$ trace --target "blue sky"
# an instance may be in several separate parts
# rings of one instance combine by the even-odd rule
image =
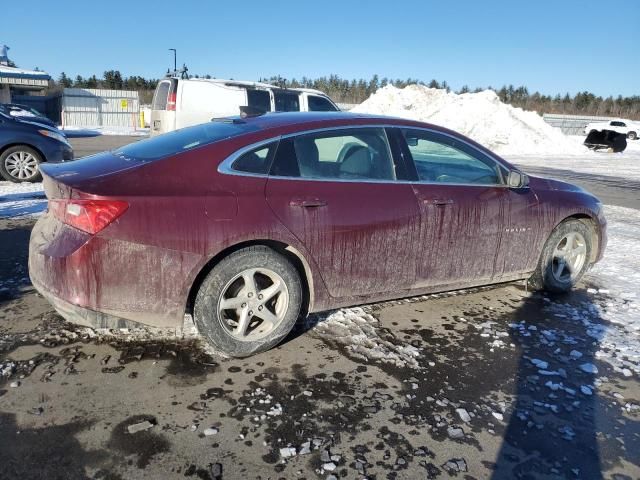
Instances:
[[[521,85],[550,94],[588,90],[598,95],[640,95],[640,0],[599,1],[595,0],[547,0],[367,1],[358,2],[326,0],[312,3],[287,1],[216,1],[194,0],[106,2],[32,0],[28,2],[3,2],[0,42],[10,46],[10,58],[23,68],[39,67],[57,78],[62,70],[69,75],[101,75],[106,69],[119,69],[123,74],[160,78],[173,61],[168,48],[178,49],[178,64],[185,62],[192,73],[251,80],[279,74],[287,78],[313,77],[335,73],[347,78],[371,76],[446,80],[455,90],[465,84],[473,87]]]

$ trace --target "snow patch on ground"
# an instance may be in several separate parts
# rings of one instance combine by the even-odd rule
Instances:
[[[43,189],[42,183],[16,183],[0,181],[0,218],[12,218],[26,216],[36,216],[43,212],[47,206],[47,201]]]
[[[391,341],[395,338],[385,332],[377,319],[362,308],[348,308],[336,311],[325,317],[311,318],[312,323],[318,322],[313,329],[313,334],[331,344],[336,344],[345,348],[351,356],[366,361],[390,363],[400,367],[420,368],[417,359],[420,355],[420,350],[410,345]]]
[[[585,148],[568,139],[560,130],[548,125],[537,112],[527,111],[502,103],[494,91],[488,90],[476,93],[455,94],[442,89],[429,88],[421,85],[410,85],[402,89],[389,85],[380,89],[367,100],[353,109],[355,112],[394,116],[432,123],[460,132],[499,154],[542,154],[569,155],[584,154]]]
[[[59,129],[68,134],[69,137],[89,136],[108,135],[140,136],[148,136],[150,132],[150,128],[116,127],[115,126],[109,127],[104,127],[98,126],[94,127],[90,126],[61,126]]]
[[[640,180],[640,140],[628,141],[627,149],[623,152],[618,153],[596,152],[589,151],[581,145],[584,140],[585,136],[572,136],[567,137],[584,151],[579,155],[548,155],[510,154],[504,155],[505,159],[521,168],[526,172],[528,167],[546,167],[556,169],[567,170],[579,173],[607,176],[620,177],[631,180]]]

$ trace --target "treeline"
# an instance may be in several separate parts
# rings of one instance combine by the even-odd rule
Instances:
[[[586,91],[578,93],[572,96],[568,94],[551,96],[536,92],[530,93],[527,87],[510,85],[499,88],[485,87],[496,91],[502,102],[540,113],[551,113],[618,117],[640,119],[640,95],[628,97],[618,96],[601,97]],[[337,75],[332,75],[312,79],[307,77],[288,79],[278,76],[260,79],[260,81],[286,88],[311,88],[323,91],[338,103],[359,104],[380,88],[390,84],[400,88],[413,84],[452,91],[447,82],[434,79],[428,82],[410,78],[404,79],[392,79],[375,75],[370,79],[344,79]],[[74,78],[68,77],[64,72],[53,84],[53,88],[66,88],[70,87],[136,90],[140,93],[142,103],[150,103],[157,83],[159,79],[146,79],[140,76],[124,77],[119,70],[108,70],[100,78],[93,76],[85,78],[79,75]],[[483,91],[484,87],[472,89],[465,85],[454,93],[466,93]],[[192,75],[191,78],[213,78],[209,75]]]
[[[146,104],[151,103],[153,93],[158,82],[158,79],[146,79],[140,76],[133,76],[127,77],[123,76],[119,70],[109,70],[104,72],[102,78],[99,78],[95,75],[86,78],[78,75],[73,78],[68,77],[63,71],[51,87],[55,90],[59,90],[63,88],[79,88],[102,89],[127,90],[133,90],[138,91],[140,95],[141,103]]]

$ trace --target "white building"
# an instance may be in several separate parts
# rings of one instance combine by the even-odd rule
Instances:
[[[34,70],[27,70],[9,66],[8,52],[9,48],[5,45],[0,45],[0,103],[11,103],[12,93],[18,94],[35,93],[41,92],[48,87],[51,77],[45,72]]]

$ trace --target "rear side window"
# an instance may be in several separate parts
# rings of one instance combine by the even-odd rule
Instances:
[[[336,107],[329,101],[325,98],[318,96],[312,95],[308,95],[308,107],[309,111],[337,111]]]
[[[270,95],[268,91],[264,90],[258,90],[248,89],[247,94],[248,106],[262,111],[267,112],[271,111],[271,104]]]
[[[380,128],[354,128],[296,136],[281,141],[274,159],[271,175],[317,179],[366,179],[395,180],[395,175],[392,160],[384,129]]]
[[[171,85],[169,81],[163,81],[158,84],[155,92],[152,104],[152,109],[157,110],[166,110],[168,94],[169,94],[170,86]]]
[[[299,94],[291,92],[276,91],[274,94],[275,106],[275,110],[281,112],[287,112],[300,111],[299,98]]]
[[[618,121],[611,121],[610,124],[612,126],[624,127],[626,126],[625,123]]]
[[[276,148],[276,142],[265,146],[259,147],[244,154],[234,161],[232,168],[235,171],[257,174],[266,174],[268,173],[272,158]]]
[[[114,154],[126,159],[141,160],[153,160],[176,154],[218,141],[234,137],[259,130],[257,126],[244,123],[238,123],[231,121],[215,121],[181,129],[124,146],[114,151]]]

